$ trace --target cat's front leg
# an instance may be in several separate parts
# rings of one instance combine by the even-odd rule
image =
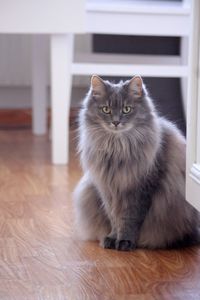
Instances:
[[[143,223],[146,215],[149,209],[151,202],[151,200],[140,192],[139,190],[135,191],[126,191],[117,199],[120,206],[118,210],[117,221],[117,238],[115,242],[115,249],[123,251],[129,251],[134,249],[137,247],[137,243],[141,226]]]
[[[130,251],[135,249],[137,244],[137,241],[139,233],[139,227],[135,221],[135,218],[133,218],[129,215],[128,211],[125,216],[121,216],[118,221],[119,222],[118,227],[118,231],[117,238],[115,242],[115,249],[123,251]]]
[[[111,227],[111,229],[109,233],[100,240],[100,246],[106,249],[115,249],[115,245],[117,237],[117,233],[116,222],[115,216],[113,216],[111,212],[112,212],[112,198],[110,195],[106,195],[106,193],[105,192],[103,199],[106,199],[104,203],[105,203],[105,210],[107,214]]]
[[[102,247],[106,249],[115,249],[116,246],[117,232],[116,228],[113,224],[110,234],[105,237],[104,238],[101,244],[102,244]]]
[[[108,235],[104,237],[102,243],[101,241],[101,246],[106,249],[115,249],[119,250],[126,251],[132,250],[136,248],[136,241],[135,243],[136,237],[136,227],[133,220],[129,218],[127,211],[124,213],[126,214],[124,217],[120,216],[120,218],[115,219],[115,223],[114,220],[110,221],[111,223],[112,229],[109,235]]]

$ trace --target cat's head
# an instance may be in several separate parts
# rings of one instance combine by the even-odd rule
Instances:
[[[127,81],[114,84],[108,81],[105,81],[97,75],[93,75],[91,79],[91,85],[89,93],[85,103],[87,122],[95,127],[100,126],[107,131],[117,133],[130,130],[139,126],[146,125],[151,116],[152,109],[152,105],[147,95],[146,89],[140,76],[135,76],[131,79]]]

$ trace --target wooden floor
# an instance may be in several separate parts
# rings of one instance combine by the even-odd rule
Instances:
[[[97,243],[77,241],[74,234],[71,193],[81,173],[77,160],[74,156],[74,143],[71,141],[71,160],[69,166],[56,167],[50,164],[50,143],[47,137],[34,137],[29,130],[0,131],[0,300],[15,299],[24,300],[41,299],[59,300],[63,299],[78,300],[86,299],[141,300],[163,299],[168,300],[192,300],[200,299],[200,249],[196,248],[179,251],[148,251],[138,250],[131,253],[125,253],[101,249]]]

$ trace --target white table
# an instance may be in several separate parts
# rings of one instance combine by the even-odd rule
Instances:
[[[190,8],[190,0],[183,0],[182,2],[162,1],[112,0],[87,0],[87,6],[84,0],[5,0],[0,7],[0,33],[22,33],[39,34],[33,38],[32,86],[33,90],[33,133],[38,134],[46,133],[46,81],[46,70],[44,42],[42,34],[51,34],[51,81],[52,115],[52,162],[58,164],[64,164],[68,162],[69,136],[69,120],[70,98],[73,75],[91,75],[95,73],[100,75],[119,76],[132,76],[137,73],[143,76],[156,77],[181,77],[183,95],[186,94],[188,69],[187,60],[187,49],[189,30]],[[114,55],[87,53],[78,53],[73,60],[73,37],[75,33],[94,33],[132,35],[175,36],[181,37],[181,54],[176,56],[128,55]]]
[[[46,68],[44,46],[44,40],[42,35],[47,34],[51,35],[51,89],[52,111],[52,162],[58,164],[60,163],[65,164],[68,160],[68,154],[69,112],[70,107],[69,98],[70,90],[66,87],[71,85],[65,83],[71,80],[69,69],[71,67],[73,43],[73,34],[78,33],[85,32],[85,0],[75,0],[71,1],[67,0],[8,0],[4,1],[0,1],[0,33],[7,34],[33,34],[32,70],[33,122],[33,132],[36,134],[43,134],[47,131],[46,124]]]

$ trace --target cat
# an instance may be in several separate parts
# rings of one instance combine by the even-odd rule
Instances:
[[[142,79],[138,74],[129,80],[115,84],[104,80],[94,74],[91,79],[91,87],[84,101],[79,117],[79,150],[84,174],[74,192],[74,205],[77,227],[81,238],[87,240],[99,240],[102,247],[112,249],[127,251],[139,248],[160,249],[191,245],[199,243],[199,213],[185,199],[185,153],[186,143],[185,139],[176,126],[164,118],[159,116],[144,84]]]

